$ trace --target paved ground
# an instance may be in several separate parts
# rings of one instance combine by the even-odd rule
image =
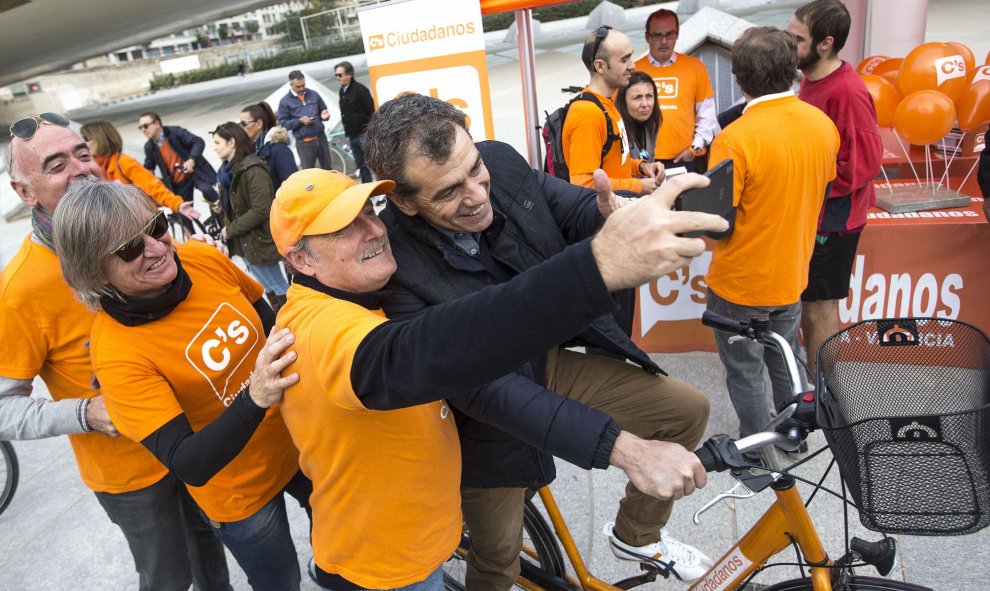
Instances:
[[[19,490],[8,510],[0,518],[0,590],[132,589],[137,581],[124,539],[106,517],[92,494],[81,484],[69,446],[64,439],[15,442],[22,472]],[[82,120],[105,117],[119,124],[130,154],[140,156],[142,139],[134,126],[138,113],[150,108],[160,110],[165,119],[204,134],[222,121],[234,119],[242,106],[264,98],[285,79],[284,71],[256,73],[243,79],[216,81],[80,114]],[[552,489],[563,509],[576,543],[592,571],[608,581],[636,574],[636,567],[613,559],[600,533],[604,522],[612,520],[625,479],[618,470],[587,473],[558,462],[559,476]],[[898,537],[901,556],[891,576],[948,591],[981,591],[987,588],[990,529],[978,534],[956,538]],[[753,524],[772,499],[765,494],[745,502],[723,503],[704,515],[701,526],[692,525],[692,514],[719,492],[729,489],[733,483],[724,475],[714,475],[708,487],[679,503],[669,527],[677,536],[717,556]],[[537,67],[541,110],[564,102],[559,87],[584,82],[585,75],[575,56],[582,33],[572,25],[544,26],[545,39],[538,44]],[[708,352],[657,356],[663,368],[705,391],[714,403],[709,433],[734,432],[737,426],[724,387],[722,371],[716,356]],[[489,57],[497,134],[522,149],[518,67],[514,47],[492,40]],[[964,41],[981,57],[989,48],[981,30],[971,24],[986,9],[984,0],[931,0],[928,39]],[[842,553],[842,511],[840,501],[820,493],[812,505],[813,519],[825,531],[824,541],[833,557]],[[0,261],[8,261],[29,228],[25,220],[4,224],[0,230]],[[289,511],[301,564],[310,558],[305,515],[290,504]],[[792,568],[769,569],[760,580],[765,582],[794,577]],[[331,63],[304,66],[322,82],[331,79]],[[828,461],[823,458],[800,472],[816,480]],[[234,588],[247,589],[246,580],[238,567],[230,560]],[[853,534],[875,540],[880,535],[863,531],[853,513],[850,524]],[[628,11],[629,30],[637,30],[645,12]],[[657,582],[651,588],[682,589],[687,586],[674,582]],[[643,49],[642,36],[633,34],[638,50]],[[837,489],[834,474],[826,484]],[[307,581],[303,589],[317,588]]]

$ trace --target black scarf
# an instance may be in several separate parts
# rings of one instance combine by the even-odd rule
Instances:
[[[338,299],[348,301],[359,305],[369,310],[380,310],[382,301],[388,292],[384,290],[375,291],[366,293],[355,293],[341,290],[330,287],[323,284],[315,278],[297,272],[293,275],[292,282]]]
[[[164,294],[148,299],[135,299],[119,294],[112,296],[104,295],[101,299],[101,307],[106,313],[124,326],[133,327],[148,323],[163,318],[172,312],[188,295],[192,286],[191,278],[183,268],[177,254],[173,254],[178,269],[176,278]]]

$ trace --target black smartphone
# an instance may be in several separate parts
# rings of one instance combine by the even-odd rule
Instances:
[[[690,189],[684,192],[676,198],[673,209],[677,211],[695,211],[719,215],[729,221],[729,228],[723,232],[710,232],[706,231],[688,232],[680,234],[685,237],[697,237],[704,235],[714,239],[723,239],[733,232],[736,209],[733,204],[733,186],[734,170],[732,159],[721,162],[705,174],[711,181],[707,187]]]

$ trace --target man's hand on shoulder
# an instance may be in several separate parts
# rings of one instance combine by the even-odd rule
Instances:
[[[728,228],[728,222],[719,216],[698,212],[672,211],[673,202],[680,193],[687,189],[708,186],[709,179],[701,175],[690,173],[669,179],[650,195],[611,212],[601,230],[592,240],[592,251],[606,287],[611,291],[635,287],[664,275],[685,265],[705,251],[705,242],[699,238],[686,238],[678,235],[686,232],[701,231],[723,232]],[[605,175],[600,170],[595,175]]]
[[[643,439],[623,430],[616,439],[610,458],[610,464],[622,469],[636,488],[645,493],[660,499],[671,499],[676,500],[691,494],[697,489],[703,488],[707,483],[707,475],[700,461],[694,453],[675,443]]]

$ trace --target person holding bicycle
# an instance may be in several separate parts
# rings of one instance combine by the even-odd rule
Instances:
[[[366,134],[368,163],[379,178],[398,179],[383,215],[398,265],[382,305],[388,317],[404,317],[505,282],[599,232],[605,219],[625,209],[626,200],[614,197],[607,176],[596,180],[597,193],[532,170],[513,148],[500,142],[473,142],[467,130],[463,112],[446,102],[421,95],[405,95],[381,105]],[[706,396],[692,386],[667,376],[621,329],[612,315],[606,315],[544,348],[516,368],[517,375],[488,387],[518,399],[534,389],[547,388],[610,415],[624,430],[646,439],[670,442],[692,448],[703,438],[710,408]],[[473,539],[468,568],[468,586],[486,589],[508,589],[518,575],[525,490],[553,480],[553,460],[494,427],[465,417],[458,419],[464,459],[462,506]],[[688,580],[701,575],[708,561],[702,552],[661,533],[672,511],[673,499],[657,499],[629,483],[614,524],[605,528],[615,554],[621,559],[650,562],[663,570],[673,563],[676,576]],[[572,344],[602,348],[635,364],[563,349]],[[519,414],[537,423],[543,417],[535,407]],[[631,256],[634,251],[622,248],[616,255]],[[477,338],[471,331],[462,331],[466,338]],[[429,147],[419,138],[432,138]],[[573,432],[586,428],[578,423]]]
[[[52,215],[71,184],[100,177],[101,171],[85,141],[68,127],[70,121],[56,113],[44,113],[15,122],[11,127],[12,138],[5,155],[13,189],[32,212],[32,231],[0,276],[0,421],[0,439],[32,439],[68,435],[83,483],[92,490],[109,519],[121,530],[131,552],[139,591],[188,588],[191,583],[203,590],[227,591],[229,579],[223,547],[198,514],[198,510],[184,486],[141,445],[120,436],[108,414],[101,392],[92,388],[93,373],[88,344],[95,314],[78,301],[62,279],[52,236]],[[31,396],[33,378],[41,376],[53,400]],[[80,580],[81,586],[96,586],[95,582]]]

